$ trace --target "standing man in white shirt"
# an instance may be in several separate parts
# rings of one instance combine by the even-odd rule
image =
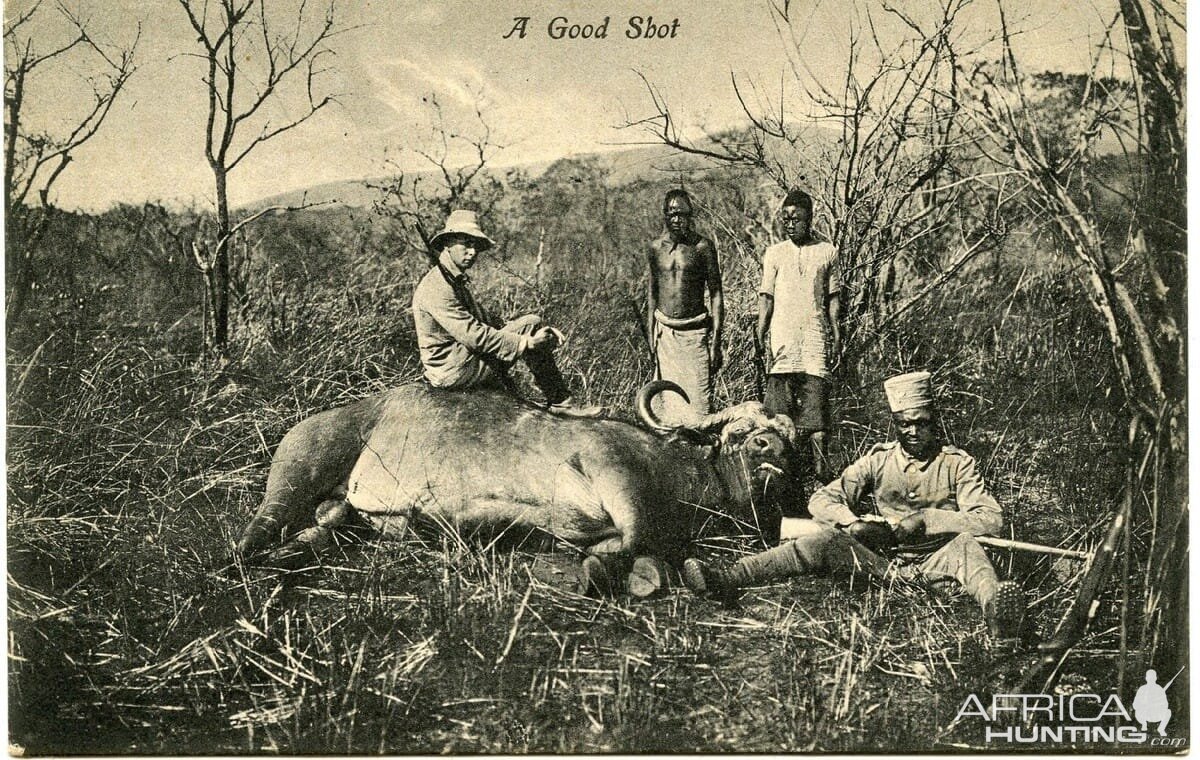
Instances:
[[[840,355],[839,299],[841,283],[836,250],[831,243],[815,240],[811,233],[813,202],[809,193],[793,188],[785,197],[781,212],[781,220],[787,239],[769,247],[764,255],[762,284],[759,289],[759,310],[755,347],[761,356],[765,350],[768,369],[764,403],[770,413],[787,415],[795,422],[798,434],[811,442],[817,480],[825,483],[832,475],[826,458],[827,448],[826,434],[830,425],[829,398],[829,358]]]

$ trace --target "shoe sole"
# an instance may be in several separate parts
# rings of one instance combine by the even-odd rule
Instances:
[[[708,589],[702,566],[698,559],[688,559],[684,561],[682,574],[685,585],[695,594],[699,595],[703,595],[707,593]]]
[[[556,416],[585,419],[607,419],[610,415],[610,411],[607,407],[593,408],[555,407],[549,407],[548,411]]]
[[[645,556],[635,557],[627,582],[628,590],[630,594],[638,598],[647,598],[657,595],[668,587],[667,569],[664,563],[655,557]]]
[[[1015,581],[1005,581],[998,584],[994,605],[993,637],[1001,641],[1018,640],[1026,612],[1026,598],[1023,590]]]

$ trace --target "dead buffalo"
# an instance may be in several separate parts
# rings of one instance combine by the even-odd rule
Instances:
[[[639,413],[649,430],[623,421],[559,417],[497,390],[444,391],[413,383],[303,420],[284,436],[274,455],[262,504],[243,532],[237,547],[247,557],[262,559],[319,550],[331,541],[331,530],[354,515],[386,533],[402,533],[411,522],[432,522],[464,531],[535,530],[587,551],[582,576],[587,591],[610,591],[627,575],[631,592],[644,596],[663,586],[665,569],[656,557],[671,556],[713,512],[753,521],[783,479],[796,433],[789,418],[769,415],[758,402],[746,402],[706,416],[683,428],[667,428],[651,412],[651,401],[659,392],[682,392],[675,384],[657,380],[644,387],[636,400]],[[285,539],[284,548],[267,551]]]

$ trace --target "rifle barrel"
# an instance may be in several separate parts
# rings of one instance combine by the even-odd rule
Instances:
[[[1165,686],[1163,686],[1164,691],[1169,688],[1182,672],[1182,670],[1187,666],[1183,666],[1177,672],[1167,683]]]
[[[1001,538],[986,536],[976,536],[977,540],[983,545],[998,548],[1054,555],[1084,561],[1090,559],[1092,555],[1087,552],[1067,549]]]

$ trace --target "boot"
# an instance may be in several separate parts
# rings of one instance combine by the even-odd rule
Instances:
[[[560,416],[580,418],[605,419],[611,415],[611,408],[604,406],[578,405],[571,396],[567,398],[559,402],[550,404],[547,408],[551,413]]]
[[[998,583],[991,601],[984,605],[984,613],[992,639],[1001,649],[1010,650],[1015,649],[1019,641],[1026,613],[1026,598],[1023,590],[1017,582],[1009,580]]]
[[[725,599],[734,598],[742,587],[772,582],[808,573],[809,568],[793,540],[782,545],[742,558],[728,568],[720,570],[712,568],[695,558],[685,561],[683,571],[685,584],[695,593]]]
[[[697,596],[712,598],[728,602],[736,597],[739,589],[726,572],[710,567],[699,559],[691,558],[684,561],[682,574],[685,585]]]

